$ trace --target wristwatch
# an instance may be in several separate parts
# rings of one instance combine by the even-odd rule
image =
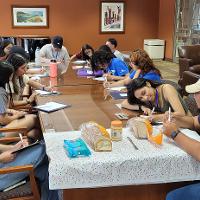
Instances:
[[[179,130],[175,130],[177,131],[172,131],[171,135],[169,136],[174,140],[179,133],[180,133]]]

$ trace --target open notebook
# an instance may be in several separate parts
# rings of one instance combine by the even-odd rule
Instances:
[[[55,102],[49,102],[42,105],[33,107],[41,111],[49,113],[50,112],[52,112],[68,107],[72,106],[68,104],[63,104]]]
[[[40,143],[37,139],[37,141],[27,146],[23,147],[22,148],[12,152],[12,155],[14,153],[18,153],[23,151],[36,145],[40,144]]]

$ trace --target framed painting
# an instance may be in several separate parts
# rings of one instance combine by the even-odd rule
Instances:
[[[125,31],[125,3],[121,1],[102,1],[100,7],[100,32],[103,33],[124,33]]]
[[[49,24],[48,22],[49,16],[49,7],[47,6],[19,6],[14,5],[11,7],[12,17],[12,22],[13,28],[48,28]]]

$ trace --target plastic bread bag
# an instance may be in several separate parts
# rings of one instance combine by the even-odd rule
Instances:
[[[95,122],[89,121],[91,122],[88,122],[81,124],[80,128],[81,132],[81,134],[83,138],[91,148],[95,151],[111,151],[112,149],[112,144],[110,136],[106,129],[102,126]]]
[[[149,120],[139,117],[135,117],[130,119],[127,121],[127,127],[129,127],[131,132],[132,132],[135,137],[139,139],[147,139],[152,142],[156,144],[161,145],[162,143],[163,133],[162,135],[162,130],[157,127],[153,127]]]
[[[91,153],[84,141],[80,138],[73,140],[64,140],[64,147],[67,152],[68,157],[70,158],[74,158],[82,156],[87,156],[91,155]]]
[[[141,139],[147,139],[148,135],[147,133],[152,132],[152,127],[149,121],[146,119],[139,117],[135,117],[133,118],[132,118],[127,121],[127,125],[126,126],[130,128],[130,130],[136,138]]]

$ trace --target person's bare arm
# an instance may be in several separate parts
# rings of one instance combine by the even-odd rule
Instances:
[[[18,119],[26,115],[25,114],[25,113],[21,111],[16,111],[18,112],[12,113],[8,114],[10,113],[5,113],[0,115],[0,120],[1,124],[6,125],[13,121],[14,120]]]
[[[124,79],[116,82],[112,82],[109,86],[110,87],[115,87],[128,85],[131,81],[132,80],[128,77]]]
[[[12,148],[13,148],[14,145],[0,144],[0,152],[2,152],[10,150]]]
[[[164,121],[164,132],[163,132],[166,136],[170,137],[172,132],[175,131],[179,131],[178,135],[176,136],[174,140],[177,144],[178,145],[185,151],[196,159],[200,161],[200,142],[190,138],[182,133],[178,130],[178,126],[176,125],[176,121],[174,122]]]
[[[37,81],[32,80],[30,79],[27,84],[31,86],[33,88],[40,90],[45,90],[46,88],[46,87]]]
[[[76,58],[76,54],[75,54],[70,57],[70,61],[72,61]]]
[[[190,138],[187,136],[181,133],[180,134],[179,133],[175,139],[175,142],[184,150],[189,154],[199,161],[200,161],[200,142]]]
[[[128,103],[127,99],[125,100],[121,103],[121,105],[124,109],[125,108],[132,110],[139,110],[139,105],[135,104],[136,105],[132,105]]]

